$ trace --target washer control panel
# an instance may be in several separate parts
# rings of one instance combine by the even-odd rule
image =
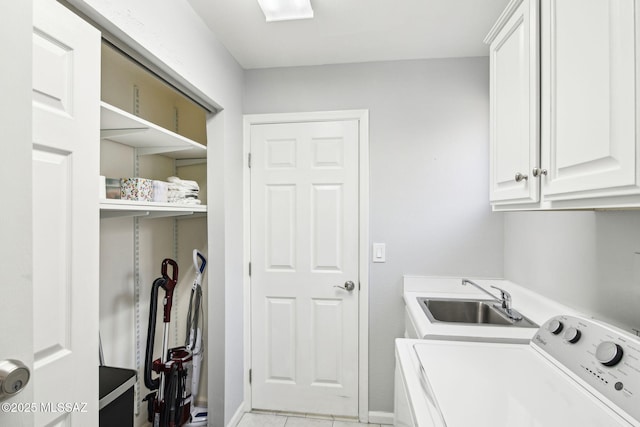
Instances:
[[[550,318],[538,331],[532,340],[532,345],[548,355],[558,363],[592,387],[614,405],[636,420],[640,420],[640,348],[640,338],[609,325],[589,319],[565,315]]]

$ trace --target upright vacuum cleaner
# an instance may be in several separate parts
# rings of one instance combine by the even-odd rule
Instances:
[[[192,427],[207,426],[208,414],[207,407],[200,407],[196,406],[196,401],[200,378],[201,366],[203,358],[203,342],[202,331],[199,325],[201,311],[202,287],[201,288],[202,278],[207,262],[203,254],[196,249],[193,249],[193,260],[196,273],[196,277],[192,286],[187,319],[186,341],[185,345],[187,350],[192,352],[193,356],[192,392],[191,409],[191,421],[187,426]]]
[[[191,404],[191,397],[192,353],[185,346],[168,349],[169,328],[173,295],[178,279],[178,265],[173,259],[163,259],[161,269],[162,277],[156,279],[152,286],[144,374],[145,385],[152,391],[145,397],[148,407],[148,419],[154,427],[177,427],[182,426],[190,420]],[[161,358],[152,361],[155,335],[157,310],[157,300],[160,287],[164,290],[165,294],[163,301],[163,314],[164,329]],[[170,278],[167,272],[168,266],[172,266],[172,274]],[[152,371],[158,374],[157,378],[152,378]]]

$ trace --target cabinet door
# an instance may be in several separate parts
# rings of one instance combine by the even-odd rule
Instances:
[[[538,0],[524,0],[504,23],[490,44],[490,98],[491,102],[490,119],[490,199],[493,204],[534,203],[539,201],[539,180],[530,177],[532,168],[537,165],[539,157],[539,82],[538,59],[539,55],[538,30]],[[516,180],[516,174],[522,175],[520,179]]]
[[[541,0],[542,94],[542,167],[548,171],[543,180],[543,199],[552,201],[607,196],[621,196],[640,193],[638,185],[638,155],[636,133],[637,120],[636,87],[637,18],[639,3],[634,0]]]

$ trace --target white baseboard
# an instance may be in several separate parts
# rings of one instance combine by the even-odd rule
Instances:
[[[394,412],[387,412],[369,411],[369,424],[376,424],[393,425],[394,421]]]
[[[369,423],[372,424],[393,425],[394,421],[394,413],[388,412],[371,411],[368,413],[369,417]],[[245,413],[244,404],[241,404],[236,412],[231,419],[227,425],[227,427],[236,427],[239,423]]]
[[[227,425],[227,427],[236,427],[239,423],[243,416],[245,412],[244,406],[244,402],[240,404],[237,410]]]

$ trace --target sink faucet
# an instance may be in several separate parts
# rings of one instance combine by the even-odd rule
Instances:
[[[493,285],[489,286],[501,292],[501,298],[498,298],[480,286],[476,283],[468,279],[463,278],[461,284],[463,285],[470,284],[474,286],[478,289],[490,296],[495,300],[499,302],[500,304],[499,308],[511,319],[516,321],[522,319],[522,317],[516,310],[512,309],[512,298],[510,294],[505,290],[500,288]]]
[[[497,301],[501,301],[491,293],[486,290],[478,285],[478,284],[468,279],[463,278],[461,283],[462,283],[463,286],[467,284],[470,284],[474,286],[478,289],[485,293]]]

